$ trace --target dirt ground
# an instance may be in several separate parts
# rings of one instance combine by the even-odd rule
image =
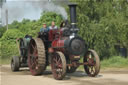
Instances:
[[[1,65],[0,68],[0,85],[128,85],[128,69],[114,70],[111,69],[102,71],[100,73],[97,77],[88,77],[85,73],[84,71],[76,71],[76,72],[71,74],[67,74],[65,78],[63,79],[65,80],[56,80],[54,79],[50,70],[46,70],[44,74],[40,76],[32,76],[31,73],[30,73],[28,68],[23,68],[19,70],[21,71],[17,72],[12,72],[9,65]]]

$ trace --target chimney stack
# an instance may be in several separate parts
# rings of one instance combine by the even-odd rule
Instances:
[[[71,28],[76,28],[76,6],[78,5],[74,4],[69,4],[70,12],[70,18],[71,24]]]
[[[76,10],[77,4],[69,4],[70,13],[70,17],[71,27],[71,32],[76,34],[79,30],[77,27],[76,12]]]

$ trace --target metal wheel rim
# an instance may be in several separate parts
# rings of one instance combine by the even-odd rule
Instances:
[[[38,57],[38,52],[37,47],[35,42],[33,43],[35,44],[34,46],[32,42],[31,44],[30,42],[29,56],[29,66],[32,73],[35,74],[36,70],[37,68],[38,70],[38,61],[37,63]]]
[[[89,76],[95,76],[97,74],[96,71],[96,58],[94,54],[90,51],[85,55],[84,61],[88,62],[88,65],[83,66],[85,67],[87,71],[86,71]]]
[[[62,76],[63,69],[62,66],[62,62],[60,56],[57,54],[55,54],[55,56],[53,58],[52,64],[53,74],[55,78],[57,78],[61,76]]]

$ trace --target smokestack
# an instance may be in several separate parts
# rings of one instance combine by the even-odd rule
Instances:
[[[70,12],[70,18],[71,24],[71,28],[74,28],[72,29],[76,28],[76,8],[77,4],[69,4]]]

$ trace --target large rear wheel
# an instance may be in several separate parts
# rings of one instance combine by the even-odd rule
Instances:
[[[98,54],[97,55],[96,51],[92,50],[90,50],[85,54],[83,62],[85,63],[86,61],[88,64],[89,65],[84,65],[84,69],[87,74],[92,77],[95,77],[97,74],[98,76],[98,74],[100,70],[100,60]]]
[[[32,74],[33,75],[39,75],[43,73],[46,67],[46,59],[45,52],[45,48],[44,44],[40,38],[35,38],[37,39],[32,39],[30,42],[28,56],[29,67]]]
[[[66,60],[64,54],[61,52],[57,52],[55,53],[54,53],[51,59],[51,65],[53,76],[55,79],[60,80],[61,80],[65,77],[66,73]]]

